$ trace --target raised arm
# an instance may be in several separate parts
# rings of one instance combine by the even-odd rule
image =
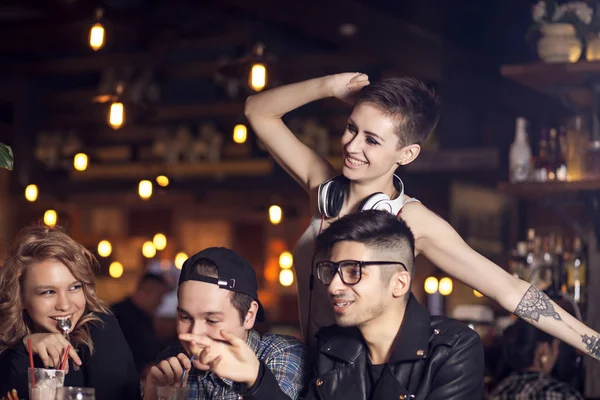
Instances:
[[[497,301],[508,311],[524,319],[545,332],[586,353],[595,358],[600,360],[600,335],[569,314],[542,292],[527,282],[516,278],[469,247],[453,228],[444,220],[419,203],[411,203],[404,208],[402,216],[414,233],[416,248],[441,269],[488,297]]]
[[[268,90],[250,97],[246,100],[245,114],[254,131],[267,150],[280,166],[291,176],[309,193],[320,184],[335,174],[333,167],[326,160],[300,141],[282,121],[283,115],[310,102],[329,97],[348,98],[353,93],[369,83],[366,75],[354,73],[345,73],[313,79]]]

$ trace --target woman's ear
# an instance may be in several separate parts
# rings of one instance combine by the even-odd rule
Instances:
[[[400,156],[397,162],[398,165],[406,165],[410,163],[416,159],[420,153],[421,149],[421,146],[417,144],[414,144],[403,147],[400,151]]]

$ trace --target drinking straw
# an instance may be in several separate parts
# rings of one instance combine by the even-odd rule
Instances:
[[[28,337],[28,347],[29,359],[31,371],[31,384],[34,389],[36,387],[35,378],[34,366],[32,348],[31,341]]]
[[[67,365],[68,357],[71,347],[72,346],[68,345],[65,352],[63,356],[62,362],[60,368],[61,370],[65,370]]]
[[[188,371],[189,370],[185,369],[184,370],[181,377],[180,383],[180,387],[184,387],[184,383],[188,384],[185,381],[186,376]],[[190,359],[190,362],[193,362],[195,358],[195,357],[193,354]]]

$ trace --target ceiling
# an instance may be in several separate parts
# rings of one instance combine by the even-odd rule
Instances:
[[[242,150],[236,149],[231,139],[232,126],[243,121],[243,103],[250,91],[246,84],[248,62],[242,62],[259,42],[264,43],[271,86],[341,71],[365,71],[375,78],[396,75],[414,75],[436,86],[443,83],[443,69],[449,54],[469,60],[474,53],[453,38],[445,16],[452,12],[441,0],[406,1],[316,0],[295,1],[255,0],[200,1],[196,0],[108,0],[96,2],[80,0],[9,0],[0,5],[0,58],[0,73],[4,90],[0,95],[0,141],[7,141],[14,147],[19,184],[23,185],[41,174],[64,184],[90,182],[84,190],[102,187],[98,182],[129,182],[137,180],[144,171],[156,171],[174,160],[179,166],[171,171],[186,181],[195,178],[225,179],[229,176],[260,175],[269,175],[268,165],[242,166],[241,171],[215,175],[219,167],[188,169],[181,174],[181,164],[202,164],[208,156],[198,141],[217,135],[222,136],[222,160],[265,159],[265,154],[253,140]],[[301,128],[310,116],[334,138],[344,122],[346,108],[337,102],[328,100],[305,108],[291,115]],[[124,83],[125,126],[115,131],[107,125],[109,98],[119,81]],[[88,47],[88,35],[98,5],[104,10],[102,21],[106,28],[106,46],[96,52]],[[90,174],[74,172],[71,165],[73,152],[90,153]],[[175,154],[178,149],[197,148],[195,154]]]

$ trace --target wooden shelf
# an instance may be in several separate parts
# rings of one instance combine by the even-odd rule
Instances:
[[[497,149],[491,148],[476,148],[472,149],[453,149],[434,151],[423,150],[415,161],[405,167],[406,171],[410,172],[427,173],[440,173],[459,172],[479,170],[494,170],[499,168],[499,153]],[[338,170],[342,168],[343,162],[341,156],[328,158],[329,162]]]
[[[518,197],[533,200],[541,199],[550,195],[555,196],[569,196],[576,195],[581,192],[600,191],[600,180],[581,180],[583,181],[563,182],[554,181],[552,182],[529,182],[517,183],[503,182],[498,185],[498,190],[504,193]]]
[[[589,88],[592,83],[600,80],[600,61],[586,62],[588,61],[582,61],[575,63],[571,63],[551,64],[542,62],[529,64],[517,65],[505,65],[501,67],[501,74],[505,77],[521,84],[527,86],[544,93],[557,97],[567,96],[569,101],[581,108],[589,108],[592,104],[592,95]]]
[[[155,163],[135,163],[108,165],[91,164],[86,171],[79,172],[71,169],[70,176],[71,181],[86,181],[120,179],[148,179],[160,174],[165,174],[171,178],[189,178],[206,177],[223,178],[233,176],[264,176],[272,173],[274,164],[272,160],[266,159],[235,160],[216,162],[184,163],[168,165]]]

